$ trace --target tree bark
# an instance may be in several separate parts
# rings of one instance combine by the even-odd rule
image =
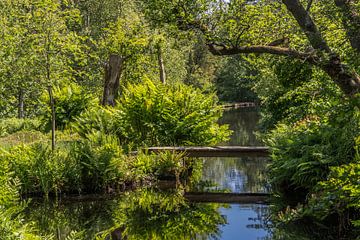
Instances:
[[[49,85],[47,89],[48,91],[50,101],[49,102],[51,109],[51,131],[52,135],[51,139],[52,145],[52,151],[56,150],[55,149],[55,133],[56,129],[55,112],[55,102],[52,90],[52,87]]]
[[[162,53],[161,45],[159,43],[157,46],[157,53],[159,69],[160,77],[160,81],[164,84],[166,84],[166,74],[163,60]]]
[[[328,56],[328,60],[323,61],[322,63],[318,64],[332,79],[341,89],[347,96],[352,96],[360,91],[360,79],[356,72],[349,69],[346,65],[342,64],[340,57],[336,53],[332,52],[309,14],[300,2],[299,0],[282,0],[286,6],[288,10],[293,16],[296,20],[301,28],[304,32],[313,48],[317,51],[321,51],[325,52]]]
[[[24,90],[21,88],[19,88],[18,97],[18,118],[22,119],[22,118],[26,117],[24,115]]]
[[[299,25],[306,35],[313,48],[319,50],[323,50],[329,53],[331,52],[331,50],[322,36],[316,25],[312,19],[309,13],[302,5],[299,0],[282,0],[282,1],[286,6],[289,11],[293,16],[295,18]]]
[[[360,13],[356,11],[355,7],[353,7],[353,4],[355,4],[355,0],[335,0],[335,3],[337,7],[341,10],[343,16],[342,19],[347,35],[350,41],[351,46],[359,53],[360,53]]]
[[[315,55],[311,53],[307,53],[298,51],[288,48],[273,46],[262,46],[260,45],[256,46],[234,47],[229,48],[223,45],[215,44],[208,44],[209,51],[214,55],[224,56],[225,55],[232,55],[244,53],[247,54],[251,53],[255,53],[264,54],[264,53],[283,56],[287,56],[306,61],[312,64],[317,64],[320,59]]]
[[[105,66],[104,89],[103,94],[102,105],[106,105],[115,106],[115,99],[117,98],[119,90],[120,82],[121,75],[123,70],[124,64],[125,59],[122,57],[118,55],[110,55],[108,64]]]

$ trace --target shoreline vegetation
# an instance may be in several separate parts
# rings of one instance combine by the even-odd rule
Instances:
[[[53,221],[50,236],[42,236],[35,225],[22,219],[29,203],[21,197],[28,195],[56,196],[72,193],[78,194],[112,192],[134,184],[146,184],[159,179],[171,179],[178,183],[189,177],[197,179],[202,165],[193,159],[169,152],[156,155],[140,154],[134,157],[130,153],[144,147],[165,146],[214,146],[227,140],[231,133],[227,125],[218,124],[224,110],[220,103],[258,103],[261,116],[257,136],[269,149],[271,161],[266,167],[273,198],[269,216],[274,227],[274,236],[285,236],[292,239],[301,235],[298,231],[282,231],[280,227],[310,223],[314,226],[306,226],[304,239],[323,239],[328,232],[336,239],[358,239],[360,233],[360,0],[325,0],[321,1],[289,0],[276,1],[262,0],[62,0],[0,0],[0,239],[8,240],[21,239],[31,240],[60,238],[70,240],[85,238],[82,232],[66,232],[66,236],[59,236]],[[118,206],[125,222],[117,221],[118,236],[132,232],[135,238],[160,239],[162,230],[176,239],[175,229],[177,221],[184,239],[219,235],[219,225],[224,224],[224,219],[215,212],[220,205],[200,206],[186,202],[181,194],[158,193],[147,189],[137,189],[127,200],[131,203],[128,213],[123,203]],[[148,234],[141,224],[141,216],[149,217],[146,226],[151,230]],[[240,129],[236,137],[248,134],[247,129]],[[186,222],[196,216],[194,224],[186,228]],[[98,236],[94,233],[98,239],[109,239],[109,235]],[[172,228],[166,229],[167,221]]]

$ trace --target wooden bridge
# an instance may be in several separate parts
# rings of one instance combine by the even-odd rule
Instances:
[[[257,105],[257,103],[253,102],[241,102],[237,103],[228,103],[221,106],[225,109],[232,109],[245,108],[256,107]]]
[[[269,157],[269,148],[262,146],[220,146],[208,147],[200,146],[192,147],[194,146],[186,147],[168,147],[151,147],[145,148],[141,150],[147,153],[160,153],[166,151],[181,153],[184,153],[185,156],[192,157],[242,157],[246,156],[253,157]],[[210,202],[221,203],[260,204],[267,204],[270,200],[270,193],[232,193],[210,192],[186,192],[183,196],[191,202]],[[171,182],[170,186],[165,187],[164,189],[174,187],[175,182]],[[137,154],[137,152],[132,152],[132,154]]]
[[[267,157],[269,154],[269,148],[260,146],[216,146],[212,147],[149,147],[142,150],[149,153],[158,153],[166,151],[170,151],[179,153],[183,153],[189,157],[240,157],[244,156],[261,157]],[[137,152],[133,152],[133,154],[137,154]]]

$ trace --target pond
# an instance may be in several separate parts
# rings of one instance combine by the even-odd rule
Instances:
[[[43,234],[52,235],[57,239],[63,240],[69,235],[74,235],[74,239],[92,239],[96,236],[106,238],[107,233],[112,231],[115,239],[122,239],[125,229],[128,239],[240,239],[244,240],[263,239],[272,239],[271,231],[267,224],[268,206],[259,204],[220,204],[190,203],[184,199],[182,189],[163,191],[153,188],[145,188],[125,193],[112,199],[98,199],[97,196],[64,200],[59,202],[46,203],[33,201],[26,214],[27,221],[33,221]],[[209,158],[203,159],[203,165],[202,180],[211,184],[208,190],[225,191],[238,193],[245,192],[268,192],[265,175],[266,158],[252,157],[243,157],[241,158]],[[262,145],[253,134],[260,115],[255,111],[237,109],[225,112],[220,123],[229,124],[234,131],[230,141],[222,145]]]
[[[96,197],[83,199],[79,198],[62,202],[54,202],[46,203],[33,201],[27,212],[27,219],[36,223],[41,232],[54,235],[57,239],[65,239],[70,234],[81,234],[87,238],[92,238],[110,229],[113,230],[126,225],[128,235],[135,239],[175,239],[215,239],[236,239],[239,235],[243,239],[270,239],[270,234],[263,219],[267,212],[267,206],[254,204],[241,205],[237,204],[221,204],[187,203],[179,192],[168,192],[151,189],[141,189],[136,191],[127,193],[110,200],[97,200]],[[202,180],[210,182],[214,185],[212,190],[225,190],[233,192],[267,192],[264,174],[266,159],[262,158],[244,158],[212,158],[204,159],[203,173]],[[224,113],[221,123],[228,124],[234,132],[229,142],[223,145],[260,145],[253,132],[259,117],[256,111],[229,110]]]

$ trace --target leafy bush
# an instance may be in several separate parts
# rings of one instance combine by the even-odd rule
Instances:
[[[262,88],[257,90],[260,94],[262,101],[262,116],[260,125],[264,131],[276,128],[276,124],[280,123],[291,124],[304,118],[309,115],[327,115],[335,107],[341,97],[341,93],[337,86],[333,85],[330,78],[312,67],[297,60],[292,60],[286,59],[274,64],[274,79],[266,80],[271,82],[271,90],[265,91]],[[262,85],[257,86],[261,87]]]
[[[0,239],[5,240],[23,239],[28,240],[38,240],[42,239],[42,238],[31,233],[35,230],[23,222],[23,217],[21,213],[26,206],[25,202],[20,202],[20,197],[18,191],[20,184],[18,180],[14,179],[8,167],[8,165],[5,161],[1,161],[0,168],[0,234]]]
[[[287,125],[281,124],[268,135],[267,144],[271,147],[272,153],[272,161],[270,165],[270,178],[274,190],[283,193],[288,193],[293,191],[301,193],[302,201],[318,182],[326,179],[332,166],[336,166],[349,163],[353,161],[355,153],[354,147],[355,143],[354,139],[360,131],[360,127],[357,111],[349,111],[350,107],[342,106],[342,110],[335,110],[335,114],[321,120],[315,116],[310,116],[292,125]]]
[[[92,96],[84,92],[81,87],[77,85],[72,83],[67,86],[63,87],[54,87],[53,92],[55,104],[55,117],[56,125],[57,129],[63,129],[86,109],[93,104]],[[44,106],[48,106],[43,109],[43,120],[45,124],[47,130],[51,129],[51,109],[49,105],[49,97],[47,93],[42,94],[42,101]]]
[[[115,108],[94,107],[81,114],[71,126],[83,137],[94,131],[99,131],[105,134],[114,134],[118,136],[120,142],[125,148],[142,146],[171,145],[209,145],[224,141],[231,134],[226,126],[220,126],[217,122],[222,113],[221,107],[216,105],[217,101],[214,94],[206,95],[200,91],[185,85],[177,85],[165,86],[161,84],[155,84],[150,81],[144,82],[146,83],[129,85],[120,99]]]
[[[21,183],[21,194],[34,193],[39,193],[47,195],[51,192],[56,193],[61,190],[66,181],[63,175],[68,164],[68,154],[66,151],[59,149],[53,153],[48,144],[49,143],[40,142],[32,145],[20,145],[9,150],[9,152],[4,152],[0,157],[8,161],[12,170]]]
[[[86,138],[87,134],[90,134],[94,132],[98,131],[104,134],[113,134],[117,131],[114,126],[114,115],[115,109],[111,108],[108,108],[100,106],[93,106],[84,111],[80,116],[76,117],[75,121],[71,124],[71,128],[81,136],[81,137]]]
[[[21,131],[25,131],[40,130],[41,126],[41,121],[37,119],[25,119],[11,118],[8,118],[4,119],[0,119],[0,137],[2,137]]]
[[[111,135],[106,135],[99,132],[95,132],[87,135],[86,138],[75,144],[71,152],[72,154],[72,158],[80,165],[78,166],[81,180],[81,189],[86,192],[98,192],[105,189],[108,186],[118,185],[124,182],[129,174],[127,174],[128,161],[125,155],[123,155],[121,147],[117,138]]]
[[[343,217],[346,215],[353,220],[356,226],[360,227],[360,183],[359,185],[360,177],[360,163],[354,163],[332,168],[327,179],[318,183],[316,187],[317,193],[312,195],[307,208],[304,214],[315,216],[319,219],[324,219],[334,213]],[[350,209],[351,214],[348,213]],[[342,218],[345,220],[350,220],[348,219]]]
[[[149,155],[141,152],[137,155],[125,155],[116,136],[98,132],[94,132],[79,140],[67,142],[59,142],[56,149],[52,152],[49,142],[39,142],[27,145],[19,145],[0,152],[0,158],[2,162],[7,162],[14,175],[21,183],[20,194],[38,194],[47,196],[50,194],[56,195],[60,193],[84,192],[89,193],[115,191],[124,185],[153,180],[157,178],[170,178],[179,180],[182,177],[186,175],[189,168],[192,168],[193,163],[191,159],[185,158],[182,155],[168,152],[157,155]]]
[[[145,83],[136,85],[129,85],[117,105],[118,110],[115,114],[115,127],[121,140],[126,143],[132,143],[138,146],[149,145],[147,146],[166,145],[210,145],[223,141],[230,135],[227,126],[220,126],[216,123],[221,116],[221,107],[216,105],[216,98],[214,94],[206,95],[191,87],[184,85],[169,85],[155,84],[150,81],[146,81]]]

